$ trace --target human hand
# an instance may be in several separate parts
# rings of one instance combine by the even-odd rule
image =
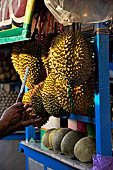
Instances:
[[[25,108],[24,108],[22,103],[20,102],[14,104],[13,105],[5,110],[1,117],[1,119],[4,123],[6,126],[7,127],[11,126],[17,123],[21,120],[22,115],[25,110]]]
[[[9,135],[14,132],[19,130],[23,130],[25,127],[36,124],[37,123],[38,124],[39,122],[39,125],[41,120],[42,122],[42,118],[38,116],[36,119],[26,120],[22,120],[16,124],[12,126],[11,126],[6,130],[5,135],[5,136]]]

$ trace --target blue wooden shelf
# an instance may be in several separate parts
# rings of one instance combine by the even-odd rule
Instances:
[[[76,120],[81,122],[92,123],[90,124],[95,124],[95,119],[91,117],[85,116],[83,116],[72,114],[71,113],[69,119]]]
[[[75,159],[70,159],[68,158],[64,155],[54,153],[52,150],[44,150],[42,149],[40,141],[39,141],[36,143],[28,143],[23,141],[19,143],[19,150],[20,152],[24,150],[24,151],[26,158],[26,170],[30,169],[31,170],[39,170],[37,169],[44,170],[77,170],[90,170],[92,167],[93,166],[92,163],[82,163],[79,161]],[[32,164],[32,166],[29,165]]]

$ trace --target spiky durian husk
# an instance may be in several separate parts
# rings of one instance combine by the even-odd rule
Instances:
[[[43,103],[46,110],[50,115],[57,117],[64,116],[64,115],[67,116],[70,114],[68,113],[64,110],[63,110],[61,106],[58,102],[56,97],[55,86],[55,77],[54,73],[51,72],[46,79],[44,83],[44,86],[41,92],[42,96]]]
[[[87,114],[87,111],[90,105],[92,105],[92,104],[94,100],[94,79],[92,76],[86,83],[85,81],[83,85],[75,86],[74,87],[69,84],[69,82],[60,77],[59,80],[57,77],[56,81],[56,85],[55,88],[57,99],[64,110],[65,110],[70,113],[74,113]]]
[[[64,110],[67,110],[65,111],[71,113],[73,112],[72,103],[74,103],[74,101],[72,97],[71,98],[71,94],[73,94],[73,90],[70,85],[69,82],[62,77],[60,76],[61,77],[57,77],[56,82],[55,88],[56,94],[56,96],[57,100]]]
[[[46,35],[43,35],[42,44],[42,60],[47,71],[48,69],[49,73],[51,70],[49,64],[49,59],[48,55],[49,49],[51,45],[51,43],[55,36],[53,33],[50,33]]]
[[[25,104],[31,104],[31,98],[33,90],[32,88],[31,90],[27,91],[24,95],[22,99],[22,103]]]
[[[93,76],[91,77],[85,82],[84,83],[84,84],[77,87],[76,85],[74,88],[74,97],[73,95],[74,99],[74,103],[75,113],[79,112],[83,114],[87,113],[88,109],[92,104],[94,101],[94,80]]]
[[[35,86],[34,89],[32,89],[25,93],[22,100],[23,104],[32,104],[32,112],[30,114],[32,118],[32,114],[37,114],[37,116],[43,117],[41,121],[39,122],[37,122],[39,123],[34,125],[39,127],[45,124],[45,122],[46,124],[50,116],[46,111],[43,105],[40,91],[41,90],[43,86],[43,82],[39,83],[41,84]]]
[[[93,66],[92,53],[90,49],[89,45],[80,33],[74,33],[67,31],[64,32],[59,34],[52,43],[49,53],[49,60],[50,68],[54,70],[57,77],[61,75],[64,79],[66,79],[70,82],[74,82],[75,85],[83,83],[88,80],[88,79],[91,75],[93,70]]]
[[[20,79],[23,81],[25,72],[26,71],[26,67],[29,66],[29,71],[26,83],[26,86],[30,89],[32,89],[34,86],[35,85],[44,80],[46,76],[46,71],[43,65],[41,58],[41,44],[36,41],[27,41],[22,43],[23,45],[19,53],[17,53],[18,64],[19,70]],[[12,53],[12,59],[14,58],[13,55],[15,53]],[[15,48],[16,48],[15,46],[14,49],[12,50],[16,50]]]
[[[42,113],[46,111],[45,110],[42,100],[41,90],[42,90],[44,83],[45,82],[42,82],[40,83],[34,87],[32,94],[31,100],[33,112],[38,115],[44,114]]]

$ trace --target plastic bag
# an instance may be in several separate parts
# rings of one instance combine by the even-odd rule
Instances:
[[[111,19],[112,18],[113,10],[113,0],[44,0],[45,4],[47,7],[51,12],[59,23],[63,24],[64,26],[69,25],[70,25],[74,22],[75,23],[80,22],[84,24],[88,24],[92,23],[103,22]]]
[[[93,157],[93,168],[90,170],[113,170],[113,157],[104,156],[96,155],[94,156]]]

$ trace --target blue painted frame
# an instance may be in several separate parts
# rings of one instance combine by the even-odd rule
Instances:
[[[111,133],[111,123],[110,104],[110,94],[109,75],[109,34],[106,32],[104,32],[105,27],[102,23],[98,23],[100,24],[97,24],[97,29],[103,29],[103,31],[102,33],[98,33],[97,31],[97,43],[96,41],[97,47],[97,58],[98,70],[97,74],[98,80],[98,89],[95,95],[95,112],[96,130],[96,148],[97,154],[107,156],[112,156],[112,152]]]
[[[24,151],[24,153],[26,157],[26,170],[29,170],[28,163],[28,158],[31,158],[36,161],[43,164],[44,166],[44,170],[47,170],[47,166],[49,168],[51,168],[55,170],[64,170],[62,169],[67,170],[77,170],[76,168],[72,168],[72,167],[61,162],[48,156],[46,156],[46,155],[36,151],[26,146],[21,143],[19,143],[19,151],[20,153],[23,149]]]

